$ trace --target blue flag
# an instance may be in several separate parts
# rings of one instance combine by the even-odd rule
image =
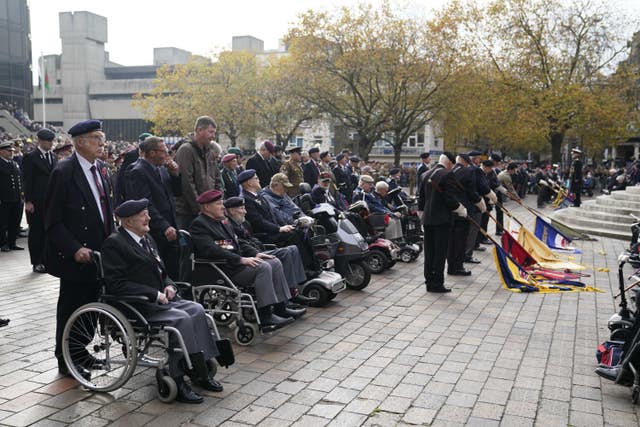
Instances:
[[[576,248],[569,245],[571,243],[571,239],[563,234],[557,229],[539,217],[536,217],[535,224],[535,236],[547,245],[549,248],[577,254],[582,252]]]

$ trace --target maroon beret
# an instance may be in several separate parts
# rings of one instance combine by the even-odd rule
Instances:
[[[209,203],[214,202],[221,199],[223,195],[224,194],[220,191],[216,189],[212,189],[204,192],[197,197],[196,201],[200,204],[205,204]]]

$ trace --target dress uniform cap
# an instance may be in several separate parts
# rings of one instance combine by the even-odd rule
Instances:
[[[237,178],[239,183],[241,184],[248,180],[252,178],[256,175],[256,170],[254,169],[247,169],[239,174]]]
[[[286,151],[288,155],[289,154],[294,153],[294,152],[300,154],[302,149],[302,147],[297,146],[299,147],[294,147]]]
[[[389,175],[395,175],[400,172],[400,169],[396,167],[389,169]]]
[[[423,159],[428,158],[430,157],[430,153],[428,152],[424,152],[420,154],[420,158]]]
[[[275,173],[271,178],[270,182],[271,184],[278,183],[283,185],[286,187],[293,187],[286,174],[282,173]]]
[[[4,142],[0,143],[0,150],[13,150],[13,142],[9,141]]]
[[[54,149],[53,150],[54,153],[58,153],[72,148],[74,146],[70,143],[65,143],[58,146]]]
[[[321,181],[330,181],[332,178],[330,173],[328,172],[322,172],[319,177]]]
[[[242,151],[239,148],[235,147],[230,147],[227,151],[229,154],[242,155]]]
[[[244,199],[241,197],[236,196],[226,199],[223,203],[225,207],[226,208],[233,208],[240,207],[245,205]]]
[[[48,141],[52,141],[55,137],[55,133],[48,129],[42,129],[38,131],[36,135],[38,139]]]
[[[115,209],[115,214],[120,218],[125,218],[130,217],[137,214],[148,207],[149,202],[147,198],[143,198],[138,200],[129,200],[124,202]]]
[[[153,135],[147,132],[144,132],[138,136],[138,141],[143,141],[147,138]]]
[[[272,142],[267,140],[264,143],[265,148],[270,152],[268,153],[274,154],[276,150],[275,151],[275,146]]]
[[[360,179],[362,182],[373,183],[375,182],[373,178],[369,175],[362,175],[361,174]]]
[[[362,160],[357,156],[352,156],[348,159],[353,162],[359,163]]]
[[[582,154],[582,152],[579,148],[575,147],[576,148],[572,148],[571,152],[574,153],[578,154]]]
[[[309,155],[310,154],[315,153],[319,153],[320,151],[321,150],[317,147],[313,147],[308,150]]]
[[[221,199],[223,195],[223,193],[219,190],[215,189],[211,189],[202,193],[196,198],[196,202],[200,204],[205,204],[209,203],[214,202]]]
[[[466,153],[466,154],[471,157],[479,156],[482,155],[482,152],[478,150],[472,150]]]
[[[82,121],[76,124],[69,129],[68,132],[72,137],[74,137],[91,132],[102,129],[102,123],[98,120],[85,120],[87,121]]]
[[[229,153],[224,156],[223,155],[222,162],[224,163],[237,159],[236,154]]]

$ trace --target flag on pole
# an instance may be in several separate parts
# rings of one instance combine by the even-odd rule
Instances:
[[[538,263],[541,267],[559,270],[582,270],[586,268],[584,266],[570,261],[562,260],[557,254],[550,250],[548,246],[524,227],[520,227],[517,238],[518,242]]]
[[[44,82],[44,87],[47,92],[49,92],[50,88],[49,80],[48,71],[45,71]]]
[[[580,253],[582,252],[578,249],[569,245],[572,240],[550,224],[538,217],[535,218],[535,236],[547,245],[549,248],[553,249],[562,250],[571,253]]]

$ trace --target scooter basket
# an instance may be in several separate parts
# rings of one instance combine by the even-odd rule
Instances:
[[[337,236],[329,234],[325,235],[317,235],[311,238],[311,242],[314,250],[315,255],[321,260],[327,260],[333,258],[337,249],[337,247],[340,242]]]

